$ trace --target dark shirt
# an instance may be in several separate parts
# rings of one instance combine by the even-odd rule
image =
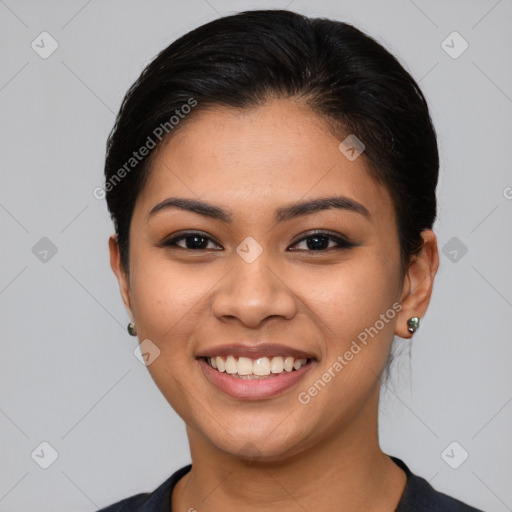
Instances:
[[[482,511],[437,491],[424,479],[413,474],[403,461],[395,457],[391,457],[396,464],[403,469],[407,476],[406,485],[395,512],[482,512]],[[157,488],[153,492],[140,494],[127,498],[100,510],[97,512],[171,512],[171,494],[178,481],[191,469],[192,465],[187,465],[174,473]]]

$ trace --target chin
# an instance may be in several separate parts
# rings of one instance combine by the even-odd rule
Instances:
[[[303,451],[306,447],[303,430],[290,432],[275,426],[279,423],[273,422],[271,426],[255,430],[254,426],[249,430],[246,425],[230,428],[229,433],[225,431],[222,427],[214,432],[203,434],[217,449],[242,460],[250,462],[264,461],[271,462],[285,459]],[[292,425],[298,425],[294,421]]]

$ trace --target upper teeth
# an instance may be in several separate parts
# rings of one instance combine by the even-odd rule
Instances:
[[[229,374],[248,375],[257,375],[261,376],[265,375],[281,373],[284,371],[290,372],[294,369],[297,370],[307,363],[307,359],[295,359],[290,356],[285,358],[277,356],[271,358],[265,357],[259,358],[255,360],[247,357],[239,357],[238,359],[231,355],[224,358],[219,356],[215,357],[208,357],[207,360],[211,366],[221,372],[225,372]]]

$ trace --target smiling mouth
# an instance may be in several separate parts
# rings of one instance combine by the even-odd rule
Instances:
[[[261,379],[265,379],[296,371],[312,362],[315,358],[295,358],[291,356],[286,356],[262,357],[255,359],[244,357],[237,357],[229,355],[225,357],[221,356],[205,357],[201,358],[211,367],[221,373],[226,373],[233,377],[246,380]]]

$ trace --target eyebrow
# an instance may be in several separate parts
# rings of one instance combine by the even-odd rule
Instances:
[[[354,212],[360,214],[371,221],[371,215],[367,208],[358,202],[350,198],[343,196],[334,196],[332,197],[317,198],[307,201],[299,201],[277,209],[274,215],[276,222],[282,222],[308,215],[324,210],[333,209],[339,209]],[[162,211],[176,208],[191,212],[229,224],[233,219],[233,215],[232,211],[201,200],[174,197],[170,197],[154,206],[147,216],[149,218]]]

